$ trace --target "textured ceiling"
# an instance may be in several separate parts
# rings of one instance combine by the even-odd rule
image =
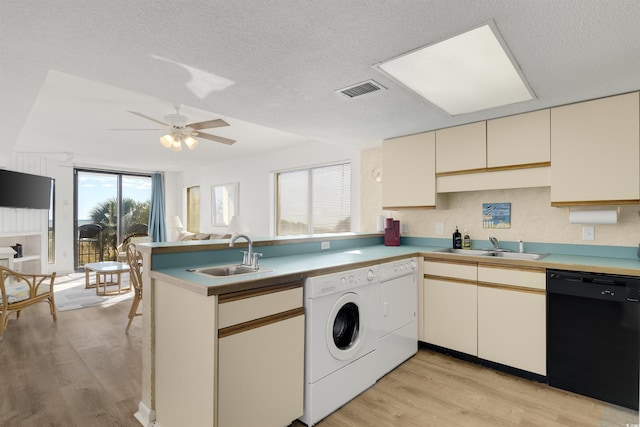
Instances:
[[[83,0],[52,2],[37,0],[0,1],[0,167],[14,151],[71,153],[77,163],[148,170],[178,170],[315,140],[361,149],[378,145],[382,139],[640,89],[640,2],[633,0],[575,0],[377,1],[365,0],[233,1],[187,0],[87,2]],[[538,99],[452,118],[378,72],[373,65],[405,52],[451,37],[492,19]],[[230,147],[204,140],[193,152],[177,155],[161,147],[156,140],[161,132],[109,131],[113,128],[152,128],[156,125],[125,112],[130,109],[160,119],[177,103],[185,104],[184,113],[193,121],[224,117],[232,126],[209,131],[239,141]],[[333,91],[369,79],[374,79],[389,89],[351,100],[337,95]]]

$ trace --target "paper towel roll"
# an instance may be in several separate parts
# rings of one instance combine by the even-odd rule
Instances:
[[[594,210],[592,211],[571,211],[569,214],[569,219],[570,223],[575,224],[617,224],[617,210]]]

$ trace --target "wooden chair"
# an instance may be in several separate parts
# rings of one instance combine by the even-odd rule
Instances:
[[[127,262],[126,246],[130,243],[136,244],[139,243],[145,243],[150,241],[150,236],[145,233],[134,233],[127,236],[123,241],[116,249],[117,253],[118,253],[117,258],[117,262]]]
[[[137,310],[142,297],[142,274],[141,270],[142,256],[140,252],[135,248],[135,244],[130,243],[125,247],[128,265],[129,264],[130,269],[130,283],[134,291],[134,297],[128,316],[129,320],[126,327],[125,331],[127,333],[134,317],[142,315],[142,313],[138,313]]]
[[[56,273],[35,275],[33,274],[25,274],[0,266],[0,340],[8,324],[9,316],[12,312],[16,312],[16,318],[20,317],[21,310],[25,308],[40,302],[45,301],[49,303],[51,313],[55,322],[57,320],[54,299],[54,282]]]

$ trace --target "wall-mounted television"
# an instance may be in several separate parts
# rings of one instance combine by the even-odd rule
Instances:
[[[52,179],[48,177],[0,169],[0,207],[24,208],[35,209],[49,209],[51,196],[52,183]]]

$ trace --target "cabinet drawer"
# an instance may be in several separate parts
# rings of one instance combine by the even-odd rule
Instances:
[[[475,282],[477,279],[477,263],[462,261],[424,261],[424,274],[430,276],[435,276],[461,279]]]
[[[515,286],[542,290],[546,290],[546,277],[544,269],[536,269],[517,267],[512,268],[500,266],[501,267],[494,266],[478,265],[478,281],[480,286],[484,283]]]
[[[289,286],[298,286],[293,288],[262,294],[255,296],[247,296],[239,299],[229,298],[223,295],[219,299],[218,329],[220,329],[261,318],[296,309],[302,307],[303,301],[303,291],[301,283],[294,283]]]

